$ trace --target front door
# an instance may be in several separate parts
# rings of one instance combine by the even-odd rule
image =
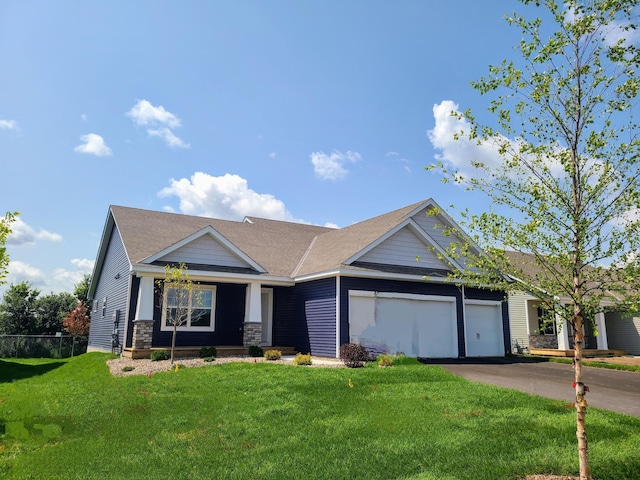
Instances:
[[[263,288],[261,291],[261,305],[262,327],[262,339],[261,344],[264,346],[272,346],[272,327],[273,297],[273,289],[267,288]]]

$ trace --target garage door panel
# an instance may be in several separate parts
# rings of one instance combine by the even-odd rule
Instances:
[[[401,352],[413,357],[449,358],[458,356],[457,339],[457,328],[455,308],[455,301],[442,301],[400,298],[387,298],[383,294],[363,301],[360,297],[350,297],[350,315],[351,341],[361,344],[377,352],[385,351],[393,354]]]
[[[492,304],[465,304],[465,326],[466,348],[468,357],[498,356],[504,356],[504,347],[501,304],[490,303]]]

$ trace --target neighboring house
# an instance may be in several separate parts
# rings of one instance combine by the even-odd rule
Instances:
[[[559,320],[551,323],[544,321],[545,315],[540,299],[528,292],[518,291],[509,294],[508,298],[511,338],[511,348],[514,353],[529,352],[536,349],[554,349],[562,351],[567,351],[573,349],[573,334],[572,327],[565,322]],[[617,312],[607,309],[610,305],[603,301],[603,311],[595,315],[594,323],[597,331],[596,335],[591,321],[585,322],[585,348],[589,350],[600,350],[623,351],[629,354],[640,355],[640,317],[630,318],[626,317]],[[518,262],[531,275],[536,267],[532,257],[514,252],[507,252],[512,262]],[[565,304],[569,304],[569,299],[559,299]]]
[[[340,345],[355,341],[373,350],[435,358],[489,356],[502,356],[510,351],[508,309],[502,292],[470,288],[447,281],[448,263],[440,260],[450,242],[441,227],[456,224],[443,212],[427,215],[437,204],[432,200],[427,200],[339,229],[249,217],[240,222],[114,206],[109,208],[89,291],[93,304],[89,350],[116,351],[133,356],[148,355],[150,348],[169,347],[172,327],[165,321],[162,307],[166,294],[156,283],[164,278],[163,266],[184,262],[199,292],[198,314],[178,330],[177,345],[184,347],[215,346],[287,346],[311,355],[337,357]]]

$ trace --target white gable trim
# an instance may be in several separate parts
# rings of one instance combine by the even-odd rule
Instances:
[[[230,251],[258,272],[261,273],[266,273],[266,270],[258,264],[224,237],[211,226],[208,226],[203,229],[160,251],[153,255],[142,260],[140,263],[151,263],[157,260],[203,236],[208,235],[212,237]]]
[[[429,248],[433,248],[459,270],[462,271],[463,267],[453,259],[448,256],[443,248],[438,245],[429,234],[422,229],[412,218],[408,218],[395,227],[344,262],[347,266],[356,261],[364,255],[387,240],[399,231],[406,227],[408,227],[410,231]]]

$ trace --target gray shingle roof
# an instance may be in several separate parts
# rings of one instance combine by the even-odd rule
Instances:
[[[267,271],[269,275],[285,277],[301,276],[333,270],[344,266],[344,262],[368,246],[403,221],[425,202],[424,201],[339,229],[251,217],[242,222],[116,206],[111,206],[110,210],[122,239],[131,264],[140,266],[144,260],[168,248],[204,228],[211,227]]]

